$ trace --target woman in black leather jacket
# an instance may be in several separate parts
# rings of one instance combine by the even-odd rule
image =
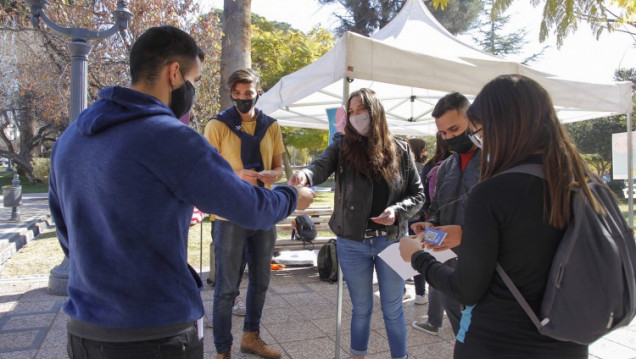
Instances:
[[[340,266],[347,284],[353,307],[351,322],[351,355],[355,358],[363,358],[366,354],[369,339],[371,314],[373,309],[373,274],[375,268],[380,292],[380,299],[392,358],[406,358],[406,331],[402,300],[404,280],[377,256],[380,252],[406,234],[408,219],[418,212],[424,200],[423,188],[408,145],[405,141],[397,140],[389,133],[384,108],[371,89],[360,89],[350,95],[347,104],[347,122],[344,134],[336,134],[333,141],[319,158],[293,175],[288,183],[314,186],[323,182],[334,172],[336,181],[334,211],[330,221],[330,227],[337,236],[337,252]]]

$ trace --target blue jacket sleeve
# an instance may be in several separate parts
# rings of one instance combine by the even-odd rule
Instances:
[[[234,172],[228,162],[224,160],[217,150],[210,147],[208,151],[204,151],[176,191],[177,196],[187,203],[191,203],[203,212],[218,215],[232,222],[251,229],[267,229],[276,223],[290,215],[295,209],[297,201],[297,191],[291,186],[278,186],[271,190],[254,186],[240,179]]]
[[[67,227],[62,214],[61,204],[58,198],[54,180],[53,180],[55,175],[54,171],[51,171],[49,182],[49,206],[52,218],[55,224],[57,237],[60,244],[64,253],[68,257],[69,251],[68,234]]]

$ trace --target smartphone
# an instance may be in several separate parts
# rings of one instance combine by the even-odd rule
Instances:
[[[431,228],[425,229],[423,241],[437,245],[440,245],[443,241],[447,234],[447,233],[442,231]]]

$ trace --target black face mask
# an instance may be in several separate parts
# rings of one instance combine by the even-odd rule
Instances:
[[[182,86],[177,89],[172,91],[171,96],[170,103],[170,107],[177,118],[180,118],[187,113],[191,109],[195,99],[195,88],[190,82],[186,80]]]
[[[258,94],[255,98],[244,100],[236,99],[232,98],[232,102],[233,104],[240,113],[245,114],[249,113],[249,112],[255,105],[259,97]]]
[[[451,151],[462,154],[467,152],[471,150],[474,145],[468,136],[468,131],[465,132],[455,137],[445,140],[445,142]]]

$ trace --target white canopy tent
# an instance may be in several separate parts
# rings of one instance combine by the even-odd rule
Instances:
[[[515,73],[533,78],[548,90],[552,97],[562,122],[570,122],[631,112],[631,86],[630,82],[594,83],[569,80],[485,53],[461,42],[440,25],[420,0],[409,0],[391,22],[369,38],[348,31],[332,49],[313,63],[283,78],[259,99],[259,108],[279,121],[282,126],[328,129],[327,109],[340,107],[350,91],[365,87],[373,89],[382,101],[392,133],[406,135],[434,135],[436,131],[431,112],[438,98],[451,91],[458,91],[472,99],[486,83],[498,75]]]
[[[550,93],[561,121],[571,122],[627,113],[628,130],[631,126],[631,82],[618,82],[601,84],[569,80],[485,53],[459,41],[438,23],[420,0],[409,0],[391,22],[369,38],[348,31],[332,49],[313,63],[283,78],[260,98],[258,106],[266,113],[277,119],[282,126],[328,129],[329,123],[326,109],[341,107],[351,91],[364,87],[373,89],[381,100],[386,110],[390,131],[395,134],[410,135],[434,135],[437,131],[430,113],[439,98],[449,92],[457,91],[472,99],[486,83],[501,74],[520,74],[535,79]],[[339,270],[336,342],[335,357],[339,359],[343,284],[342,274]],[[631,136],[628,136],[628,172],[631,180]],[[631,196],[629,200],[630,226],[633,222]]]
[[[266,113],[277,119],[282,126],[328,129],[329,123],[326,109],[341,107],[351,91],[364,87],[373,89],[384,104],[390,129],[393,134],[417,136],[434,135],[437,131],[431,113],[438,99],[450,91],[458,91],[472,100],[484,85],[497,76],[505,74],[520,74],[535,79],[550,93],[560,120],[565,123],[622,114],[627,114],[627,130],[631,129],[632,91],[630,82],[593,83],[562,78],[478,50],[460,41],[442,27],[420,0],[408,0],[394,19],[370,38],[349,32],[339,39],[333,48],[313,63],[283,78],[260,98],[258,106]],[[629,193],[632,193],[632,136],[627,136],[628,158]],[[629,224],[633,225],[633,200],[629,197]]]

